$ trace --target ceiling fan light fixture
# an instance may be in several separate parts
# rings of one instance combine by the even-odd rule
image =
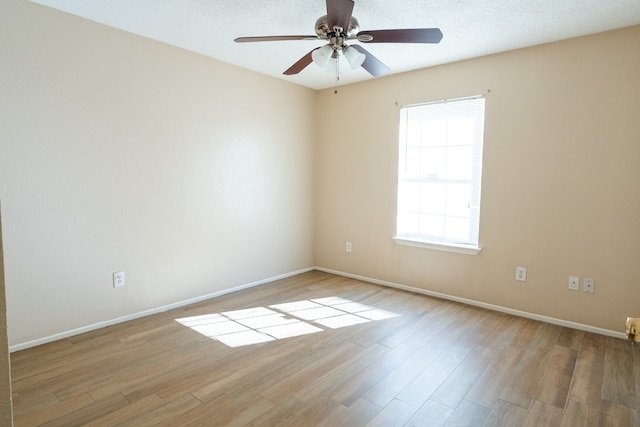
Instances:
[[[314,63],[316,63],[319,67],[324,68],[328,66],[334,50],[332,46],[327,44],[313,51],[311,56]]]
[[[245,37],[239,37],[235,39],[236,43],[281,41],[292,40],[324,40],[328,43],[324,46],[314,48],[283,72],[284,75],[296,75],[314,62],[320,67],[327,70],[335,68],[336,72],[336,82],[339,77],[340,57],[344,56],[350,67],[354,69],[361,67],[374,77],[382,76],[389,71],[388,67],[359,44],[348,46],[345,42],[355,40],[361,43],[423,43],[436,44],[440,42],[443,36],[442,31],[438,28],[416,28],[369,30],[361,32],[358,21],[352,14],[354,6],[354,0],[326,0],[326,6],[327,14],[317,19],[315,27],[315,35],[292,35]]]
[[[343,49],[344,58],[346,58],[350,65],[352,69],[356,69],[362,65],[366,58],[366,55],[351,47],[347,47]]]

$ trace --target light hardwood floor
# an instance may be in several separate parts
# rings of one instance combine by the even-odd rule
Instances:
[[[137,426],[361,426],[639,426],[637,409],[640,398],[640,347],[623,340],[596,335],[315,271],[197,304],[125,323],[12,354],[13,397],[15,426]],[[275,313],[265,318],[323,331],[232,348],[175,321],[186,318],[204,328],[209,321],[219,321],[222,316],[196,317],[218,313],[254,320],[226,321],[225,326],[253,323],[261,312],[235,311],[260,307]],[[282,315],[288,306],[270,307],[284,303],[314,300],[336,296],[399,316],[333,329],[309,318],[328,309]],[[345,307],[361,320],[364,307],[352,304]],[[215,334],[217,326],[204,332]]]

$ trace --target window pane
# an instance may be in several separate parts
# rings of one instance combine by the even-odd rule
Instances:
[[[446,179],[451,180],[472,180],[473,164],[473,146],[469,145],[464,146],[457,146],[448,148],[447,152],[446,167],[446,172],[447,174]]]
[[[463,218],[447,217],[446,226],[444,236],[447,241],[454,242],[466,242],[469,237],[469,218]]]
[[[469,206],[470,204],[471,184],[447,184],[446,201],[446,215],[460,217],[468,217],[470,213]]]
[[[415,183],[412,182],[408,183],[404,183],[398,187],[398,212],[419,212],[420,208],[420,183]]]
[[[420,211],[425,213],[445,215],[446,197],[446,184],[430,183],[426,183],[421,185],[421,196]]]
[[[447,144],[447,120],[441,119],[437,119],[435,120],[428,120],[422,121],[422,137],[421,146],[442,146]]]
[[[471,98],[404,107],[400,111],[398,195],[397,232],[399,236],[429,241],[473,245],[478,245],[484,115],[484,97]]]
[[[441,215],[432,215],[424,214],[420,216],[420,224],[419,233],[424,236],[434,238],[441,239],[443,235],[444,221],[445,217]]]
[[[448,120],[448,132],[447,145],[452,146],[469,144],[471,140],[472,142],[474,137],[475,121],[473,117],[455,117]]]
[[[399,235],[410,236],[414,236],[418,234],[419,226],[419,213],[399,213],[397,219],[397,226]]]
[[[410,122],[410,125],[406,131],[406,136],[407,140],[406,143],[408,148],[415,147],[421,147],[421,128],[419,124],[414,123]]]
[[[418,178],[420,175],[421,163],[420,165],[421,148],[408,148],[406,151],[406,167],[403,175],[407,178]]]
[[[434,180],[435,179],[445,179],[447,164],[446,160],[447,158],[447,149],[443,147],[436,147],[432,148],[424,148],[422,153],[421,170],[420,177],[426,179]]]

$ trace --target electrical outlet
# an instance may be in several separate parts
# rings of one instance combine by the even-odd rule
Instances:
[[[518,266],[517,268],[516,266],[516,280],[519,281],[525,282],[526,280],[526,276],[527,272],[526,271],[526,267],[522,267]]]
[[[569,276],[569,283],[568,288],[571,290],[579,291],[580,287],[579,286],[579,282],[580,280],[578,276]]]
[[[123,287],[125,286],[125,273],[123,272],[114,272],[113,275],[113,286],[114,288]]]
[[[583,283],[583,291],[587,293],[594,293],[595,291],[595,280],[591,278],[584,278]]]
[[[350,242],[346,242],[346,252],[352,252],[352,243]]]

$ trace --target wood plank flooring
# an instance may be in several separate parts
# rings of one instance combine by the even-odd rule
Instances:
[[[312,270],[299,276],[11,354],[15,426],[385,426],[640,426],[637,407],[640,400],[640,347],[624,341],[388,288]],[[220,324],[206,324],[225,317],[225,327],[241,328],[257,320],[252,311],[249,320],[228,320],[243,310],[260,308],[276,313],[263,319],[322,331],[280,339],[268,338],[283,332],[281,328],[244,330],[245,336],[266,336],[270,341],[233,348],[210,336],[221,337]],[[333,329],[323,324],[321,314],[333,310],[352,312],[343,319],[363,321],[385,312],[364,311],[367,307],[383,310],[398,316]],[[336,305],[308,311],[282,311],[270,306],[299,301],[330,301],[328,297],[339,297],[359,304]],[[187,318],[196,323],[200,333],[175,320]]]

